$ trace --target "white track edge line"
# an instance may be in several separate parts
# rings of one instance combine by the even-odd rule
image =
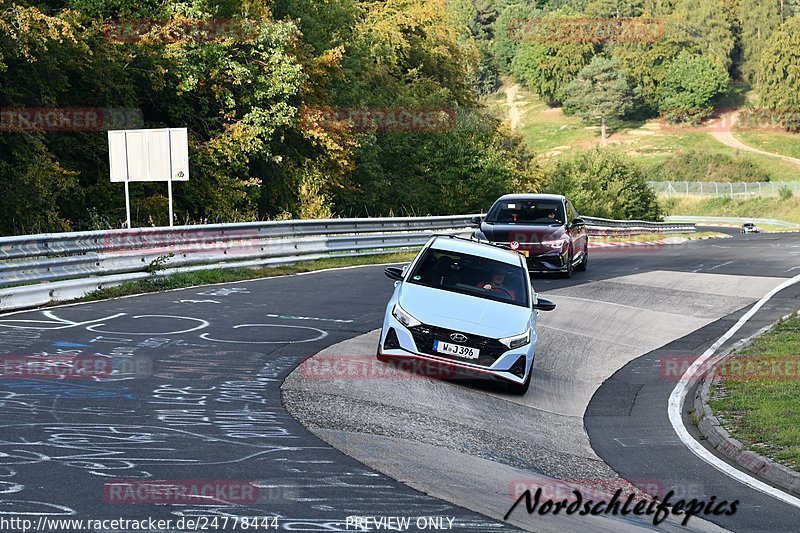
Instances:
[[[740,318],[738,322],[733,326],[697,359],[693,363],[684,374],[670,396],[668,406],[668,415],[673,428],[683,443],[696,455],[701,459],[726,475],[750,487],[800,509],[800,499],[759,480],[752,476],[728,464],[714,455],[691,436],[683,423],[681,410],[689,389],[688,385],[693,375],[699,375],[697,371],[729,339],[765,304],[776,294],[784,289],[800,282],[800,275],[787,280],[771,290]]]

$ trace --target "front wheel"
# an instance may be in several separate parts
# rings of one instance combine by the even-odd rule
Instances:
[[[381,352],[381,348],[380,339],[382,335],[382,331],[379,335],[379,341],[376,352],[376,358],[380,361],[385,362],[389,362],[389,358],[385,357]]]
[[[581,261],[575,268],[575,270],[580,271],[586,271],[588,266],[588,248],[585,252],[583,257]]]
[[[525,381],[521,384],[512,383],[508,383],[508,391],[513,394],[521,396],[526,394],[529,388],[531,380],[531,375],[533,370],[532,367]]]
[[[561,273],[562,277],[566,279],[571,278],[573,271],[573,261],[574,257],[572,251],[570,251],[567,262],[566,270]]]

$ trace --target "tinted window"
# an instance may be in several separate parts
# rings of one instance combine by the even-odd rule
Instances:
[[[410,283],[455,292],[526,307],[528,306],[528,290],[526,282],[527,270],[521,267],[478,256],[428,248],[406,280]]]
[[[492,223],[511,224],[565,224],[565,215],[562,202],[558,200],[503,200],[494,204],[487,215],[486,222]]]
[[[567,204],[567,208],[568,220],[572,221],[579,217],[578,213],[575,209],[571,202],[567,201],[566,206]]]

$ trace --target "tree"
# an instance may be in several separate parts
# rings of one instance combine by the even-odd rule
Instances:
[[[739,0],[739,19],[741,26],[742,61],[741,68],[742,77],[749,82],[753,82],[757,73],[761,55],[769,39],[781,23],[780,3],[776,1],[752,0]]]
[[[670,64],[660,90],[660,103],[659,110],[666,119],[671,122],[697,122],[709,116],[713,109],[711,103],[714,98],[724,93],[730,80],[727,72],[719,65],[706,57],[686,52],[682,52],[675,61]]]
[[[659,90],[663,81],[670,63],[674,61],[685,47],[682,43],[667,39],[651,43],[647,42],[617,43],[610,48],[610,52],[613,58],[618,60],[618,68],[632,80],[632,84],[636,89],[644,104],[648,107],[648,111],[657,111],[659,104]]]
[[[643,0],[593,0],[586,6],[585,14],[590,17],[605,18],[624,18],[641,16],[643,12]]]
[[[800,17],[796,16],[788,19],[772,36],[767,43],[762,55],[757,76],[756,88],[759,93],[760,105],[794,119],[784,119],[784,123],[787,129],[795,132],[800,130],[800,125],[797,120],[798,110],[800,106],[800,53]]]
[[[568,196],[580,213],[588,216],[617,219],[661,220],[662,212],[655,193],[648,185],[644,171],[628,156],[617,151],[603,148],[596,148],[569,159],[560,159],[551,175],[551,182],[546,186],[545,191]]]
[[[512,3],[501,12],[494,25],[493,44],[494,53],[500,72],[507,74],[511,73],[511,67],[520,45],[526,37],[524,32],[528,22],[541,17],[542,13],[528,5],[521,3]]]
[[[618,118],[624,116],[634,107],[634,95],[628,83],[626,76],[617,70],[617,60],[596,56],[591,63],[582,69],[577,76],[565,89],[564,111],[568,114],[576,114],[586,123],[595,123],[599,117],[601,124],[601,137],[604,145],[606,141],[606,118]]]
[[[522,29],[523,42],[519,44],[511,66],[511,70],[516,80],[527,88],[537,93],[548,105],[557,105],[563,102],[564,95],[563,90],[577,75],[583,67],[589,64],[596,51],[596,43],[567,34],[571,29],[563,16],[549,15],[540,19],[531,27]]]
[[[544,175],[535,158],[528,152],[521,137],[502,126],[498,120],[475,112],[458,113],[452,130],[443,132],[416,132],[412,134],[395,132],[377,135],[386,137],[386,142],[370,142],[365,150],[359,152],[352,187],[340,194],[337,200],[336,210],[348,216],[387,214],[448,214],[484,211],[500,195],[512,192],[539,192]]]
[[[672,20],[676,34],[673,38],[695,44],[701,52],[727,70],[732,66],[732,54],[735,44],[732,26],[733,21],[731,12],[726,9],[724,0],[682,0],[676,7],[672,16]]]

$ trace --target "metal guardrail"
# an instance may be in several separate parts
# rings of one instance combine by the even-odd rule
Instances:
[[[368,255],[418,249],[435,233],[462,234],[471,231],[470,215],[406,218],[337,219],[265,222],[46,234],[0,238],[0,288],[0,310],[19,309],[82,296],[92,291],[130,281],[167,276],[174,273],[216,268],[246,268],[291,263],[328,257]],[[694,232],[694,224],[658,223],[639,221],[620,221],[586,217],[591,235],[626,235],[657,232]]]

